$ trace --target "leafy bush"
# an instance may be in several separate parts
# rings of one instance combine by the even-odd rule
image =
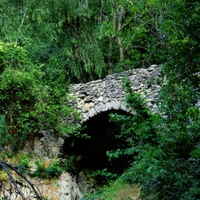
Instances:
[[[51,163],[49,165],[45,166],[45,162],[40,161],[36,161],[35,163],[37,167],[35,171],[31,173],[28,174],[32,177],[50,178],[52,178],[59,177],[63,171],[63,169],[61,169],[60,165],[60,161],[57,159],[55,160]]]
[[[69,118],[73,119],[78,118],[78,114],[74,111],[73,107],[67,106],[66,92],[65,88],[66,86],[65,77],[61,76],[58,80],[54,79],[54,84],[52,79],[46,79],[45,76],[52,76],[47,71],[43,71],[43,65],[39,66],[31,62],[27,52],[21,47],[11,43],[0,42],[0,100],[1,130],[2,143],[6,144],[9,142],[13,151],[18,151],[24,144],[29,134],[37,133],[40,128],[42,127],[54,129],[57,134],[64,134],[75,133],[78,129],[72,120],[67,123],[63,123],[64,120]]]
[[[7,132],[7,136],[10,135],[10,139],[12,138],[13,143],[17,143],[14,149],[20,148],[25,140],[27,135],[30,131],[30,123],[27,122],[30,116],[30,109],[33,105],[34,101],[34,96],[33,89],[37,82],[35,77],[37,73],[35,70],[31,70],[32,66],[25,51],[20,47],[10,43],[6,43],[0,42],[0,64],[1,68],[0,79],[0,105],[1,103],[0,114],[5,115],[5,121]],[[21,135],[21,137],[17,136]]]
[[[101,186],[108,184],[110,181],[115,180],[117,179],[118,175],[110,172],[105,168],[105,169],[93,171],[94,170],[86,170],[86,177],[90,179],[94,180],[95,184]]]
[[[194,99],[190,99],[191,93],[187,90],[181,90],[180,94],[176,93],[178,98],[183,97],[180,105],[179,101],[174,102],[173,106],[177,105],[182,106],[167,112],[170,116],[164,119],[161,115],[152,113],[145,104],[145,100],[143,99],[131,89],[130,82],[125,79],[124,84],[127,95],[126,101],[129,107],[133,109],[136,114],[132,117],[113,115],[112,114],[110,119],[121,123],[121,133],[118,135],[125,138],[127,142],[124,149],[121,149],[113,154],[109,154],[110,157],[117,158],[116,154],[121,155],[130,154],[133,158],[130,168],[121,176],[122,180],[130,184],[137,183],[141,184],[142,197],[147,197],[148,195],[152,195],[154,199],[199,199],[200,174],[199,145],[200,110],[196,107],[194,107]]]

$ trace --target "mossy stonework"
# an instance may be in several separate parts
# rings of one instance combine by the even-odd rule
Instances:
[[[146,69],[141,68],[127,71],[106,76],[104,79],[93,81],[86,83],[73,84],[68,86],[68,94],[67,98],[70,98],[69,104],[75,107],[76,111],[81,115],[80,119],[79,124],[83,125],[98,116],[104,113],[103,118],[105,118],[106,114],[113,111],[117,111],[127,113],[132,112],[126,107],[125,100],[125,92],[122,87],[122,80],[125,76],[130,79],[132,83],[132,87],[134,91],[139,93],[147,99],[148,105],[155,113],[157,110],[156,104],[155,102],[158,97],[161,86],[158,83],[159,72],[159,68],[157,65],[153,65]],[[37,157],[41,158],[45,161],[51,160],[53,158],[59,158],[63,153],[63,148],[66,144],[65,143],[67,137],[69,136],[55,134],[53,129],[47,130],[41,129],[38,136],[33,139],[34,141],[28,140],[23,150],[27,152],[31,149],[31,153]],[[81,196],[79,188],[76,186],[83,183],[76,183],[76,180],[73,180],[70,185],[75,185],[71,189],[67,186],[70,181],[63,179],[63,173],[58,180],[58,186],[56,190],[50,196],[46,193],[47,196],[55,198],[55,195],[61,195],[60,199],[80,199]],[[66,182],[66,187],[62,187],[62,179]],[[44,190],[41,186],[41,192],[44,192],[45,188]],[[67,187],[70,191],[66,193]],[[97,140],[92,140],[91,143],[95,141]],[[91,136],[95,138],[97,137]],[[67,118],[66,121],[67,124]]]
[[[99,113],[114,109],[117,110],[121,110],[129,112],[124,102],[125,98],[125,92],[122,87],[122,80],[125,76],[131,80],[134,91],[139,93],[147,99],[148,105],[155,113],[157,111],[155,102],[158,97],[159,92],[161,87],[158,83],[157,79],[159,76],[159,68],[157,65],[153,65],[146,69],[142,68],[134,69],[127,71],[106,76],[104,79],[93,81],[86,83],[82,83],[71,85],[67,88],[70,93],[69,98],[74,99],[69,103],[74,106],[75,106],[76,110],[81,114],[81,123],[85,122]]]
[[[142,68],[127,71],[106,76],[104,79],[93,81],[86,83],[82,83],[69,85],[69,87],[67,88],[69,95],[66,97],[70,99],[69,104],[75,107],[76,111],[80,114],[80,121],[77,123],[83,124],[102,113],[114,110],[123,111],[127,113],[132,112],[125,106],[125,92],[122,87],[122,80],[125,76],[130,79],[132,83],[132,87],[134,91],[139,93],[147,99],[147,103],[150,108],[153,112],[157,111],[156,101],[158,97],[161,86],[158,84],[159,70],[160,69],[157,65],[153,65],[146,69]],[[50,130],[40,130],[40,137],[36,138],[34,148],[35,153],[43,157],[59,157],[63,147],[65,140],[66,136],[57,136],[52,129]]]

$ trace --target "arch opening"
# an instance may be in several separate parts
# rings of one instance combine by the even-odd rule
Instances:
[[[122,110],[116,110],[112,109],[104,112],[102,112],[88,120],[89,121],[84,122],[83,127],[85,126],[84,131],[83,129],[82,134],[86,133],[90,138],[88,139],[83,139],[72,137],[66,139],[63,148],[64,153],[70,156],[74,156],[75,160],[75,168],[78,172],[85,169],[97,171],[95,170],[101,170],[106,168],[108,171],[117,174],[121,174],[128,166],[130,158],[124,156],[123,158],[117,159],[111,162],[108,159],[106,152],[112,150],[116,150],[121,147],[124,147],[125,143],[122,139],[116,137],[119,133],[120,130],[119,125],[113,122],[109,122],[109,114],[114,113],[126,115],[131,115],[127,112]]]

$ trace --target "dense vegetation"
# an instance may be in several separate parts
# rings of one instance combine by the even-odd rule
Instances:
[[[22,0],[18,1],[2,0],[0,4],[0,137],[0,150],[9,144],[13,153],[21,148],[29,135],[36,134],[41,127],[54,129],[56,134],[67,134],[76,132],[76,127],[69,123],[62,125],[63,116],[71,116],[78,117],[74,110],[66,105],[66,85],[70,83],[85,82],[106,76],[108,74],[139,67],[147,67],[152,64],[159,64],[162,68],[163,86],[158,103],[161,115],[152,113],[146,106],[145,100],[131,90],[128,79],[124,81],[124,87],[127,93],[127,105],[138,113],[134,117],[119,115],[111,115],[111,120],[121,126],[121,131],[117,137],[122,137],[127,145],[116,152],[107,152],[110,160],[127,155],[131,158],[130,168],[119,178],[130,184],[140,183],[142,187],[142,196],[150,195],[156,199],[199,199],[200,189],[200,110],[195,106],[199,98],[200,73],[200,34],[200,3],[196,0],[140,0],[107,0],[60,0],[28,1]]]

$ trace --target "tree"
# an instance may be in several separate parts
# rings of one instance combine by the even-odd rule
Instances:
[[[52,60],[56,60],[56,66],[59,69],[64,69],[63,71],[67,79],[85,81],[101,77],[104,70],[104,66],[103,57],[100,49],[100,45],[95,37],[93,29],[94,29],[93,17],[91,7],[92,2],[70,1],[72,0],[64,1],[57,1],[53,0],[49,1],[27,1],[23,0],[16,3],[5,0],[4,2],[1,2],[1,25],[0,34],[5,42],[11,42],[24,47],[27,51],[33,63],[43,64],[43,70],[50,71],[52,72],[55,68],[52,64]]]
[[[108,43],[107,48],[103,50],[105,55],[106,63],[108,66],[108,70],[112,72],[118,70],[122,70],[139,67],[146,67],[154,63],[158,63],[162,62],[162,56],[157,56],[157,50],[161,48],[164,52],[163,42],[160,38],[160,34],[158,28],[158,24],[160,20],[160,10],[155,1],[149,1],[143,0],[139,1],[130,1],[124,0],[118,1],[114,1],[101,1],[102,6],[100,18],[100,35],[104,44]],[[108,8],[110,15],[108,15],[106,11]]]
[[[198,1],[186,1],[176,1],[172,3],[168,1],[162,2],[167,9],[163,9],[163,19],[161,28],[163,36],[165,35],[168,45],[167,62],[163,64],[162,71],[164,80],[158,104],[161,115],[151,113],[145,105],[144,101],[136,94],[131,89],[129,83],[125,82],[125,88],[127,92],[127,104],[135,111],[136,116],[127,118],[126,116],[113,116],[116,121],[122,123],[120,137],[124,137],[127,142],[126,148],[122,149],[119,155],[123,155],[128,153],[133,156],[131,167],[122,175],[122,179],[130,183],[139,182],[142,186],[142,195],[145,197],[150,195],[155,199],[196,199],[200,198],[199,186],[200,164],[199,160],[200,152],[199,146],[200,142],[200,111],[196,104],[200,97],[199,90],[199,56],[197,52],[199,51],[199,36],[197,27],[199,23],[200,5]]]
[[[130,166],[126,172],[122,174],[121,179],[127,183],[131,184],[136,183],[140,183],[142,187],[141,192],[141,196],[145,198],[150,195],[155,199],[199,199],[199,185],[200,187],[199,177],[200,173],[199,168],[200,164],[199,159],[200,152],[199,145],[200,137],[199,133],[200,121],[200,113],[199,108],[195,107],[190,104],[187,108],[187,112],[180,112],[178,116],[175,110],[173,117],[162,118],[162,115],[152,113],[147,106],[144,99],[141,98],[139,94],[134,93],[130,86],[130,82],[125,80],[124,85],[127,95],[126,100],[128,107],[134,111],[135,116],[111,115],[111,120],[116,122],[118,125],[121,124],[121,132],[115,137],[127,142],[116,151],[109,151],[107,154],[110,160],[119,158],[129,156],[130,160]],[[182,101],[182,106],[186,106],[191,93],[181,91]],[[183,108],[179,107],[180,111]],[[174,113],[172,110],[170,114]]]
[[[0,65],[1,69],[0,80],[0,102],[1,106],[0,110],[0,114],[5,121],[6,126],[2,120],[3,127],[7,127],[0,133],[1,141],[1,146],[5,146],[9,142],[13,144],[13,150],[19,150],[23,145],[29,134],[35,133],[44,126],[48,128],[52,128],[59,134],[65,133],[70,133],[74,132],[76,128],[72,124],[71,122],[63,124],[64,116],[72,118],[79,115],[74,112],[74,109],[67,106],[66,91],[66,84],[62,78],[55,80],[48,84],[48,81],[44,81],[45,73],[41,70],[41,66],[38,66],[32,63],[28,56],[27,51],[21,47],[11,43],[0,42]],[[10,137],[10,141],[4,140],[4,135],[6,138]]]
[[[11,42],[24,47],[27,51],[33,63],[43,64],[43,70],[52,74],[55,69],[59,72],[63,69],[66,80],[70,79],[74,82],[84,82],[104,77],[106,74],[114,72],[118,70],[124,70],[143,66],[145,67],[155,63],[162,63],[163,56],[160,56],[157,52],[161,47],[164,52],[164,40],[160,40],[160,34],[157,25],[161,19],[160,9],[155,1],[145,1],[147,0],[135,1],[121,0],[115,1],[111,0],[107,1],[96,1],[65,0],[57,1],[53,0],[49,1],[24,1],[12,2],[5,0],[1,4],[1,24],[0,35],[4,42]],[[56,72],[55,78],[59,75]]]
[[[4,178],[0,177],[0,196],[3,198],[16,198],[20,195],[23,200],[27,199],[27,198],[21,188],[29,188],[29,191],[33,191],[37,199],[43,199],[39,192],[38,188],[35,186],[26,178],[25,173],[26,164],[20,163],[23,166],[15,166],[5,161],[8,158],[15,157],[18,151],[22,149],[29,136],[36,136],[41,129],[53,129],[55,134],[59,136],[63,134],[77,134],[80,128],[73,121],[79,117],[72,107],[67,105],[66,90],[66,83],[61,75],[58,80],[48,78],[44,81],[46,74],[42,71],[42,67],[35,64],[31,61],[26,50],[20,46],[12,43],[7,43],[0,41],[0,112],[0,171],[1,175],[4,174]],[[42,168],[41,173],[47,171],[46,176],[50,177],[62,174],[62,170],[58,167],[58,162],[57,164],[46,169]],[[52,80],[51,85],[47,80]],[[10,184],[6,185],[9,180]]]

